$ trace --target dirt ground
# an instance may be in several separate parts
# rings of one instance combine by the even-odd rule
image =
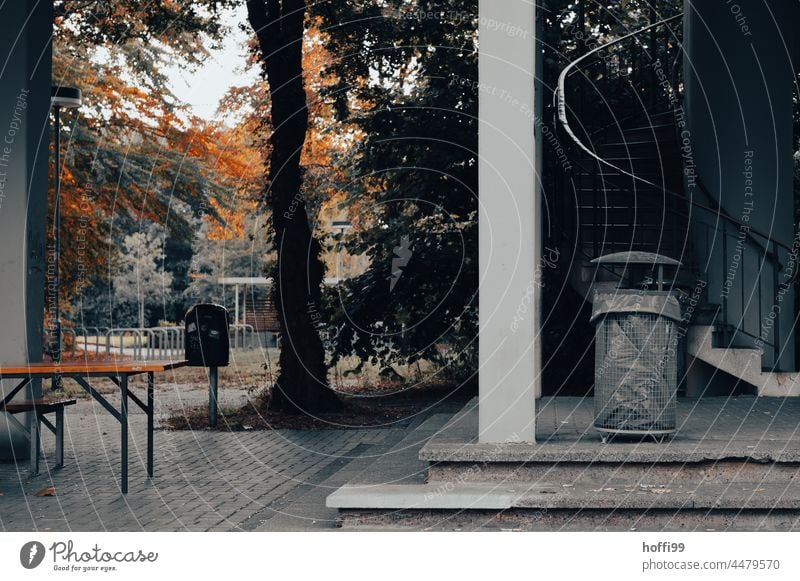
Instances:
[[[266,411],[267,387],[273,383],[277,366],[278,350],[269,350],[269,360],[264,352],[247,352],[236,357],[229,367],[220,369],[219,383],[221,390],[233,388],[248,390],[248,403],[241,407],[221,406],[219,428],[224,430],[295,429],[333,429],[389,426],[426,410],[454,405],[469,398],[474,390],[439,378],[433,373],[425,377],[425,365],[400,370],[401,381],[382,380],[374,369],[362,369],[358,375],[348,375],[343,371],[357,366],[353,361],[351,367],[344,365],[330,371],[329,382],[343,403],[343,409],[337,412],[314,417],[307,415],[289,415]],[[201,407],[170,417],[166,424],[173,429],[208,429],[207,408]],[[201,368],[184,368],[176,371],[176,380],[204,390],[207,385],[206,370]]]

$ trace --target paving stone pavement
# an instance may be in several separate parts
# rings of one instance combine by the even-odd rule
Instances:
[[[131,405],[129,494],[119,494],[119,425],[98,403],[82,399],[66,413],[65,468],[51,469],[54,445],[47,432],[44,437],[45,456],[40,476],[31,476],[24,461],[19,469],[12,463],[0,463],[0,531],[223,531],[253,529],[252,516],[266,513],[297,489],[306,489],[378,446],[385,446],[404,432],[393,428],[313,431],[287,430],[230,432],[155,430],[155,475],[151,482],[146,478],[146,416]],[[203,404],[207,396],[203,390],[176,387],[156,391],[158,424],[175,411]],[[243,404],[249,396],[245,390],[227,389],[220,392],[220,406]],[[33,494],[47,485],[56,488],[56,496],[37,497]],[[283,521],[283,529],[291,529],[291,521]],[[113,394],[107,398],[116,405]]]
[[[748,396],[730,396],[732,397],[678,398],[676,409],[677,433],[674,439],[679,443],[684,440],[688,446],[696,446],[696,442],[718,442],[745,441],[756,444],[774,440],[800,442],[800,398],[772,398]],[[594,398],[560,397],[546,397],[541,399],[537,408],[537,441],[541,443],[579,440],[592,442],[598,440],[600,436],[594,428]]]
[[[65,468],[51,469],[54,445],[48,432],[45,436],[42,474],[32,478],[26,464],[0,463],[0,531],[155,531],[334,530],[338,512],[324,507],[325,497],[365,469],[433,415],[433,411],[386,428],[312,431],[290,430],[256,431],[176,431],[156,429],[155,477],[148,481],[145,466],[145,415],[131,405],[131,420],[129,495],[119,494],[119,426],[99,404],[85,398],[66,412]],[[740,398],[680,401],[678,408],[679,440],[695,447],[698,441],[765,440],[798,441],[800,400]],[[541,442],[577,439],[593,446],[591,399],[546,398],[540,402],[537,424]],[[207,403],[207,393],[197,386],[172,384],[157,387],[157,426],[168,417]],[[220,392],[220,407],[238,407],[248,402],[248,390],[227,387]],[[33,494],[45,487],[54,486],[56,496],[37,497]],[[397,470],[414,470],[401,460]],[[115,405],[119,402],[112,394],[106,397]]]

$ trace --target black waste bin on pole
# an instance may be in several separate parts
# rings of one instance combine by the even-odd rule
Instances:
[[[228,365],[230,350],[228,311],[220,305],[212,304],[199,304],[191,307],[185,315],[185,357],[189,366],[209,368],[209,426],[213,428],[217,426],[218,406],[218,367]]]

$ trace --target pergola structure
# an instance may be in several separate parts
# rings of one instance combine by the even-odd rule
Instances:
[[[218,279],[218,283],[223,285],[223,289],[226,285],[232,285],[234,288],[234,318],[235,324],[244,324],[246,321],[246,299],[242,301],[242,308],[240,317],[240,288],[245,286],[245,294],[247,286],[270,286],[273,282],[271,278],[263,277],[222,277]],[[226,295],[223,290],[223,296]]]

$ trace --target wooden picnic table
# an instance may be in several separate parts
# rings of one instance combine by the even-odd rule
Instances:
[[[60,408],[63,415],[63,406],[48,406],[47,400],[12,402],[12,398],[35,379],[47,379],[59,377],[72,379],[120,423],[121,449],[121,473],[120,490],[125,495],[128,490],[128,400],[131,400],[147,414],[147,475],[152,479],[153,473],[154,391],[155,373],[169,371],[186,365],[187,361],[105,361],[101,362],[63,361],[0,365],[0,379],[20,379],[19,383],[0,401],[0,409],[12,413],[27,411],[35,412],[30,428],[32,470],[38,472],[40,422],[45,421],[50,429],[63,437],[63,428],[57,431],[58,423],[63,416],[57,416],[56,427],[42,418],[42,414]],[[118,410],[91,385],[89,379],[108,378],[120,388],[120,409]],[[129,377],[147,373],[147,386],[146,403],[129,389]],[[63,438],[59,454],[63,462]]]

